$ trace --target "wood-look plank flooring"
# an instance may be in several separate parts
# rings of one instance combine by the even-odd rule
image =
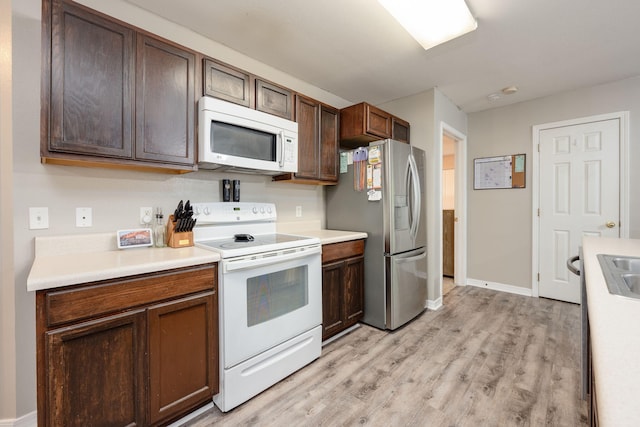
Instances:
[[[333,426],[576,426],[587,425],[587,404],[580,399],[580,306],[546,299],[521,296],[478,288],[457,286],[446,295],[443,309],[426,312],[406,326],[393,332],[386,332],[364,325],[351,333],[325,346],[319,359],[244,404],[225,414],[214,408],[187,424],[193,427],[211,426]]]

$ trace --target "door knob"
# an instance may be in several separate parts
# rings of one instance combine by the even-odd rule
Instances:
[[[614,228],[616,224],[614,221],[610,221],[606,223],[606,227],[609,228]]]

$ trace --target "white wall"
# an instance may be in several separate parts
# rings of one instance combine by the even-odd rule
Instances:
[[[427,222],[428,284],[427,296],[430,303],[438,301],[441,297],[440,283],[442,279],[442,168],[442,153],[440,129],[440,125],[442,121],[465,135],[467,131],[467,116],[438,90],[434,88],[419,94],[380,105],[381,108],[410,122],[411,126],[411,144],[426,151],[427,160],[426,171]]]
[[[534,125],[620,111],[630,111],[630,238],[640,238],[640,193],[637,186],[640,181],[640,168],[634,166],[640,162],[640,120],[640,77],[625,80],[555,95],[510,106],[469,114],[468,170],[473,172],[473,159],[480,157],[526,153],[526,189],[473,191],[473,173],[468,176],[468,209],[469,223],[468,246],[468,278],[531,289],[532,201],[531,179],[532,163],[532,129]]]
[[[13,276],[13,216],[11,208],[12,202],[12,113],[11,109],[12,97],[12,72],[11,65],[12,43],[11,0],[0,0],[0,344],[0,424],[2,419],[11,419],[16,417],[16,375],[15,288]]]
[[[3,288],[1,304],[3,315],[15,309],[15,334],[20,338],[15,345],[4,341],[5,333],[2,329],[2,358],[4,370],[5,356],[15,357],[17,384],[10,392],[17,397],[15,414],[0,407],[0,420],[33,412],[36,406],[35,353],[35,313],[34,294],[26,291],[26,282],[34,254],[34,240],[35,236],[108,232],[138,226],[139,206],[161,207],[171,213],[180,199],[195,201],[220,201],[220,179],[228,177],[242,180],[241,201],[276,202],[280,222],[317,221],[324,225],[323,187],[271,182],[269,177],[202,171],[179,176],[163,174],[40,164],[39,154],[40,90],[40,0],[20,0],[20,10],[13,9],[13,152],[13,201],[2,205],[0,225],[7,223],[3,216],[11,211],[15,241],[13,248],[15,277],[9,285],[15,287],[5,293]],[[130,17],[134,24],[258,75],[340,108],[351,103],[322,90],[243,56],[187,30],[135,8],[120,0],[84,2],[102,6],[121,19]],[[28,207],[48,206],[50,227],[46,230],[28,230]],[[93,211],[93,228],[75,228],[75,207],[91,207]],[[295,218],[295,206],[303,206],[303,218]],[[3,195],[12,182],[2,179]],[[15,292],[15,304],[4,299]],[[0,14],[4,15],[6,0],[2,0]],[[2,252],[8,250],[3,232]],[[1,133],[0,144],[6,145]]]

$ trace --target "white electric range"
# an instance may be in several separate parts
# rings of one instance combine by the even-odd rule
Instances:
[[[218,279],[219,286],[220,360],[220,393],[214,397],[214,403],[224,412],[232,409],[319,357],[321,352],[322,331],[321,250],[320,240],[316,238],[276,233],[276,206],[268,203],[213,202],[193,204],[196,226],[193,231],[196,246],[218,252],[221,256]]]

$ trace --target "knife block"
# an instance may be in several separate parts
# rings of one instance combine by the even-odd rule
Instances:
[[[167,224],[167,245],[170,247],[177,248],[193,246],[194,244],[193,235],[193,231],[183,232],[175,232],[175,224],[173,220],[174,216],[170,214]]]

